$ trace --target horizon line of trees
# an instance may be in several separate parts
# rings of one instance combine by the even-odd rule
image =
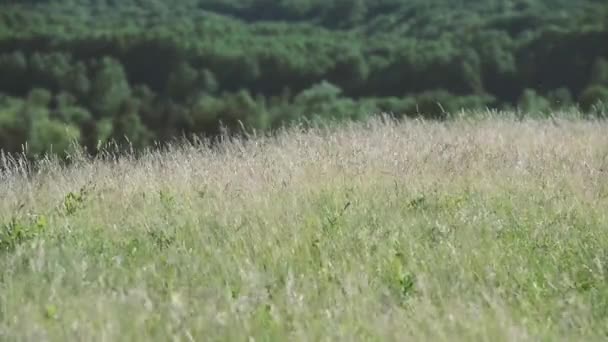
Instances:
[[[544,113],[576,105],[590,115],[605,115],[608,97],[608,5],[602,1],[582,0],[575,5],[565,0],[471,0],[426,2],[421,0],[281,0],[186,0],[171,7],[162,1],[148,0],[28,0],[18,3],[0,0],[0,150],[18,153],[26,142],[32,156],[47,152],[52,145],[55,152],[63,151],[75,139],[93,154],[105,142],[126,137],[136,149],[189,134],[219,135],[223,126],[236,129],[243,125],[263,132],[300,120],[356,120],[381,112],[440,119],[460,109],[499,108]]]

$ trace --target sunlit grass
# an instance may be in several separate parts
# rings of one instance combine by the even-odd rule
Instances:
[[[287,130],[272,138],[228,141],[216,148],[186,144],[137,158],[125,156],[91,160],[76,156],[71,166],[65,168],[50,160],[40,162],[39,171],[27,173],[16,161],[5,159],[0,184],[0,340],[200,340],[434,340],[445,341],[600,340],[608,337],[608,217],[608,125],[602,122],[557,119],[542,121],[491,118],[443,123],[373,121],[333,129]]]

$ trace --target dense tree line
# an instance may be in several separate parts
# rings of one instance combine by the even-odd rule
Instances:
[[[358,119],[380,112],[441,118],[462,108],[518,108],[535,114],[575,105],[591,115],[605,115],[608,98],[608,4],[602,0],[373,0],[183,0],[174,3],[158,0],[0,0],[0,149],[19,152],[26,141],[30,154],[63,150],[75,139],[93,153],[104,141],[126,138],[135,148],[189,134],[217,135],[223,126],[234,129],[243,126],[260,130],[272,129],[297,120]]]

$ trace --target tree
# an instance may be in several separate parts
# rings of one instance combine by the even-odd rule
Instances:
[[[579,97],[579,102],[583,111],[588,112],[592,112],[594,109],[594,107],[602,106],[603,107],[608,105],[608,88],[600,85],[591,85],[584,90]]]
[[[146,128],[138,114],[138,104],[136,100],[130,99],[123,103],[119,109],[113,114],[112,121],[112,138],[119,143],[129,143],[134,148],[139,149],[144,147],[151,142],[150,132]]]
[[[188,97],[188,95],[199,87],[198,82],[200,76],[197,70],[192,67],[189,63],[182,61],[170,75],[167,84],[167,91],[168,95],[175,99],[180,99],[182,100]]]
[[[602,57],[598,57],[595,61],[592,67],[591,77],[590,84],[608,86],[608,59]]]
[[[27,78],[28,64],[27,59],[23,52],[18,50],[11,53],[0,55],[0,91],[5,91],[12,94],[21,95],[27,92],[29,86],[30,86]]]
[[[131,89],[123,67],[117,60],[109,57],[104,57],[93,67],[96,71],[94,75],[89,96],[89,100],[93,113],[97,118],[104,117],[110,117],[117,114],[124,103],[131,95]]]
[[[519,108],[525,113],[532,115],[544,115],[548,114],[551,110],[551,105],[549,101],[545,98],[532,89],[526,89],[523,93],[518,102]]]
[[[0,95],[0,150],[13,153],[21,151],[21,147],[27,140],[30,128],[29,126],[30,122],[27,117],[23,113],[23,100]]]
[[[63,155],[68,151],[71,145],[79,143],[80,137],[80,129],[75,125],[51,118],[48,106],[52,98],[50,92],[44,89],[39,89],[35,88],[29,93],[26,101],[22,102],[18,115],[22,116],[24,121],[22,123],[23,127],[27,127],[27,137],[21,142],[27,145],[27,155],[33,157],[48,153]]]
[[[332,27],[345,28],[349,28],[362,22],[366,17],[368,9],[366,0],[335,0],[328,2],[331,4],[324,16],[323,20],[325,24]]]
[[[355,91],[365,83],[369,74],[369,68],[360,50],[354,48],[341,52],[335,59],[334,65],[328,73],[329,79],[336,84],[338,84],[347,91]]]

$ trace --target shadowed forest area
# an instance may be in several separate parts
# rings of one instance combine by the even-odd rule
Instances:
[[[590,116],[605,116],[608,97],[608,2],[602,0],[292,0],[183,0],[172,2],[157,0],[0,0],[0,150],[20,153],[27,141],[27,155],[34,156],[51,150],[62,153],[74,139],[94,153],[109,140],[128,141],[135,149],[189,134],[217,136],[222,128],[267,131],[295,121],[362,119],[379,112],[439,119],[462,109],[495,108],[542,115],[575,105]]]

